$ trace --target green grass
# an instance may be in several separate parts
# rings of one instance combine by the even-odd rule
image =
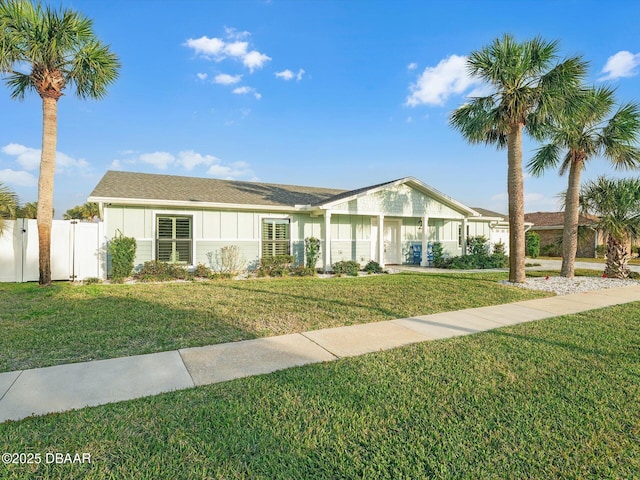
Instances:
[[[149,398],[0,424],[0,448],[10,452],[89,452],[93,456],[91,465],[0,466],[0,478],[88,479],[119,478],[154,479],[192,478],[259,479],[379,479],[422,478],[455,479],[513,478],[568,479],[638,478],[640,467],[640,302],[514,326],[454,339],[422,343],[385,352],[304,367]]]
[[[370,277],[325,279],[300,278],[158,284],[73,286],[67,283],[56,284],[50,288],[41,288],[34,284],[0,284],[0,372],[169,350],[360,323],[378,321],[543,297],[550,294],[502,286],[496,280],[508,278],[506,273],[444,274],[401,274]]]

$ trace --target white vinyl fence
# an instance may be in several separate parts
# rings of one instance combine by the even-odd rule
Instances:
[[[89,223],[72,220],[53,220],[51,237],[51,262],[52,280],[73,280],[78,281],[91,277],[104,278],[104,246],[103,223]],[[28,219],[18,219],[16,220],[5,220],[4,232],[0,236],[0,282],[18,282],[39,281],[39,250],[37,220]]]

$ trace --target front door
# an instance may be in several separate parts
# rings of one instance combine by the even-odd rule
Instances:
[[[386,264],[402,264],[401,255],[401,220],[391,220],[385,219],[383,233],[384,251],[383,262]],[[379,254],[378,218],[372,218],[371,232],[372,244],[371,258],[380,261]]]
[[[400,221],[396,220],[384,220],[384,230],[383,234],[384,240],[384,264],[398,264],[402,263],[400,257],[400,236],[401,228]]]

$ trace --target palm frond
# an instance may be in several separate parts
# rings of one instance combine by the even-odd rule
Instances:
[[[537,149],[535,155],[527,164],[527,169],[533,176],[537,177],[542,176],[545,170],[556,168],[559,161],[560,149],[555,143],[549,143]]]

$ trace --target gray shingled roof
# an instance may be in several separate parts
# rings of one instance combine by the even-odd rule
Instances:
[[[508,215],[503,214],[493,211],[482,208],[476,207],[470,207],[474,210],[479,213],[484,217],[500,217],[505,219],[506,220],[508,219]]]
[[[108,170],[90,195],[94,198],[104,198],[185,201],[274,206],[317,205],[344,193],[346,190],[301,186],[225,180],[206,178],[113,171]]]

